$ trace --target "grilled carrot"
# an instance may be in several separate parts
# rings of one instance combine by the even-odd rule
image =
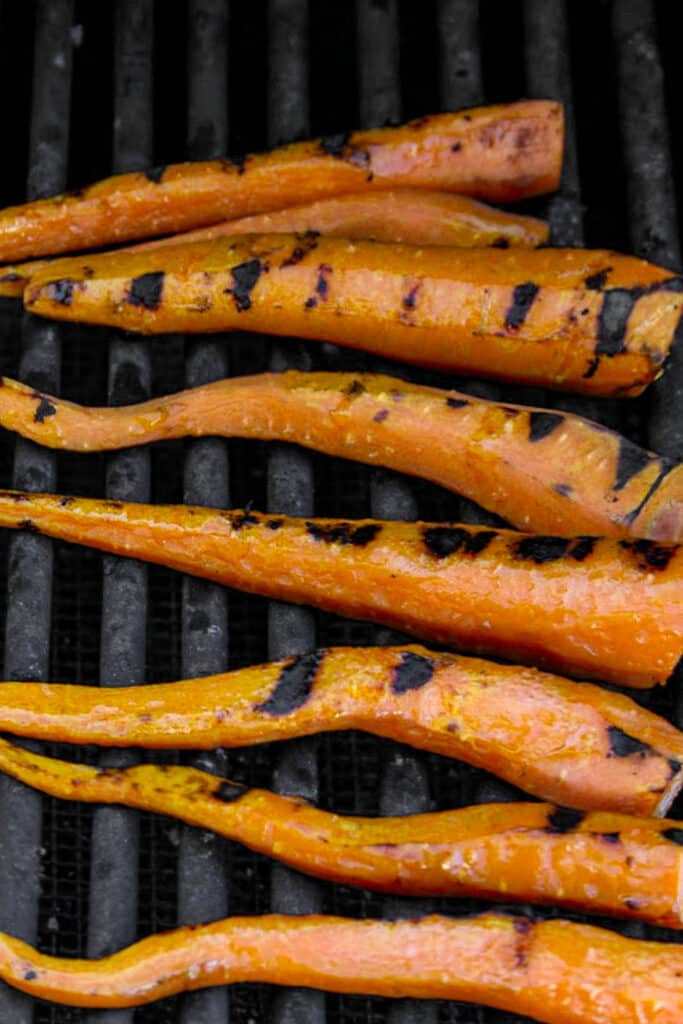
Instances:
[[[331,196],[367,190],[407,187],[450,191],[478,198],[506,202],[556,189],[561,171],[563,140],[562,106],[551,101],[524,101],[517,103],[428,116],[401,126],[336,135],[283,147],[267,153],[207,162],[185,163],[107,178],[75,193],[32,202],[0,211],[0,263],[209,226],[225,219],[277,210]]]
[[[570,536],[580,533],[641,537],[673,543],[683,540],[683,466],[649,453],[601,425],[570,414],[494,403],[452,391],[442,391],[379,375],[290,372],[224,380],[129,407],[88,408],[63,401],[6,378],[0,378],[0,424],[48,447],[82,451],[101,451],[181,437],[212,434],[298,442],[314,450],[384,466],[424,478],[464,494],[524,531],[549,532]]]
[[[485,246],[534,248],[548,240],[548,224],[535,218],[504,212],[467,197],[443,192],[429,192],[422,189],[396,189],[329,197],[309,204],[241,218],[143,243],[125,250],[156,249],[170,245],[240,234],[275,232],[318,232],[329,236],[403,243],[418,245]],[[0,268],[0,296],[21,296],[29,278],[49,261],[35,260]]]
[[[0,683],[0,729],[24,736],[58,741],[177,749],[245,746],[344,729],[354,728],[462,760],[496,774],[533,795],[570,807],[657,816],[667,812],[682,783],[683,735],[670,724],[624,696],[587,683],[580,684],[530,668],[512,667],[408,645],[404,647],[334,648],[201,679],[171,683],[110,689],[54,684]],[[9,755],[0,753],[4,770],[12,770]]]
[[[220,238],[134,253],[117,252],[55,261],[33,276],[23,299],[32,312],[59,319],[105,324],[143,333],[222,331],[240,329],[329,341],[428,366],[596,394],[638,394],[660,374],[683,310],[683,278],[644,261],[610,252],[565,249],[513,250],[425,247],[280,234]]]
[[[529,918],[490,913],[466,918],[431,916],[417,920],[379,921],[316,916],[237,917],[154,935],[101,960],[72,960],[42,954],[20,940],[0,933],[0,978],[33,996],[65,1004],[101,1008],[143,1005],[179,992],[245,981],[312,987],[329,991],[396,997],[458,999],[520,1013],[547,1024],[679,1024],[683,1016],[683,950],[679,945],[630,939],[605,929],[558,920],[536,921]]]
[[[308,874],[331,881],[405,895],[471,897],[558,904],[565,907],[644,920],[652,924],[681,929],[683,921],[679,898],[683,866],[683,824],[602,812],[590,814],[542,803],[487,804],[454,810],[389,818],[344,817],[317,809],[304,800],[255,789],[191,768],[151,764],[104,770],[41,756],[0,739],[0,770],[49,795],[63,799],[122,805],[163,814],[217,833]]]
[[[10,491],[0,491],[0,526],[26,529],[164,565],[234,587],[280,599],[310,603],[339,614],[370,619],[435,640],[568,672],[635,686],[650,686],[666,680],[683,654],[683,547],[642,540],[548,537],[449,524],[295,519],[257,514],[248,509],[227,511],[183,506],[161,506]]]

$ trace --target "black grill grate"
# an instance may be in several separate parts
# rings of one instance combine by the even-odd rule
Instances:
[[[523,95],[559,97],[572,109],[561,193],[530,205],[551,219],[554,243],[620,247],[675,267],[679,261],[674,175],[683,153],[666,119],[665,97],[676,98],[681,83],[668,6],[644,0],[614,1],[569,5],[559,0],[422,0],[357,0],[357,4],[277,0],[250,5],[224,0],[122,0],[107,6],[78,0],[38,0],[22,5],[0,4],[0,88],[13,99],[6,112],[1,205],[44,194],[119,170],[257,148],[308,135]],[[228,913],[317,910],[358,916],[420,912],[425,903],[384,899],[372,893],[312,882],[230,844],[152,816],[45,800],[0,777],[0,927],[62,955],[96,955],[155,930]],[[0,534],[0,561],[9,585],[0,589],[5,676],[110,684],[198,675],[332,643],[389,642],[388,631],[225,591],[154,567],[144,567],[24,534],[10,537]],[[295,514],[482,519],[486,513],[429,485],[289,448],[250,442],[178,442],[108,457],[56,456],[5,435],[0,440],[2,486],[222,505],[247,503]],[[223,376],[289,366],[331,369],[381,365],[331,346],[250,338],[137,342],[88,328],[56,327],[20,315],[12,302],[0,304],[0,371],[84,402],[125,402]],[[385,813],[504,797],[511,790],[482,772],[354,733],[283,746],[201,756],[201,766],[250,782],[306,794],[342,812]],[[203,1024],[314,1021],[342,1024],[426,1021],[513,1024],[522,1018],[455,1004],[413,1004],[238,986],[165,1001],[141,1010],[94,1014],[36,1003],[1,987],[0,1023]],[[570,408],[610,423],[672,457],[683,458],[683,352],[644,399],[619,405],[466,381],[472,391]],[[672,687],[652,698],[658,710],[682,722]],[[85,750],[76,756],[108,762],[138,756]],[[381,367],[415,380],[425,375],[395,364]],[[640,925],[627,925],[629,934],[664,935]],[[469,903],[441,904],[437,909],[476,909]]]

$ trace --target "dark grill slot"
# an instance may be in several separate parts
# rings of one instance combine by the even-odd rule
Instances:
[[[680,148],[664,109],[664,89],[674,96],[679,72],[659,56],[657,18],[666,16],[651,0],[621,0],[594,6],[589,26],[583,10],[561,1],[518,0],[504,7],[486,0],[425,0],[418,8],[408,2],[272,0],[252,8],[222,0],[190,0],[175,9],[154,0],[120,0],[107,14],[82,0],[37,0],[30,15],[0,8],[0,71],[34,47],[33,96],[14,94],[0,204],[18,201],[22,123],[30,118],[29,195],[45,195],[116,170],[143,169],[162,159],[204,158],[421,114],[527,95],[562,98],[568,110],[565,172],[560,192],[527,205],[551,221],[553,244],[630,245],[639,255],[677,268],[679,255],[670,145]],[[155,930],[232,913],[327,912],[355,916],[477,911],[482,903],[402,900],[310,880],[236,846],[153,816],[112,808],[91,808],[42,799],[0,775],[0,927],[64,955],[96,955]],[[203,582],[22,534],[0,533],[0,557],[7,553],[8,596],[4,606],[5,677],[95,681],[98,663],[103,685],[194,676],[339,643],[393,643],[390,631],[223,590]],[[677,459],[683,455],[683,354],[680,349],[661,380],[640,401],[607,402],[438,375],[320,344],[273,338],[165,338],[149,343],[20,317],[11,302],[0,303],[1,370],[45,390],[60,391],[60,341],[64,339],[64,395],[88,403],[127,402],[234,374],[286,368],[367,369],[467,388],[478,394],[569,409],[596,418]],[[225,506],[253,503],[279,513],[494,521],[478,507],[418,481],[281,445],[211,439],[171,443],[109,456],[55,455],[4,434],[0,439],[2,485],[24,488]],[[518,796],[486,773],[354,733],[240,751],[146,756],[190,764],[245,782],[298,793],[339,811],[390,814]],[[477,1021],[481,1024],[520,1024],[527,1018],[450,1003],[413,1003],[251,986],[196,993],[133,1011],[97,1013],[38,1004],[0,986],[0,1023],[35,1024],[246,1024],[250,1022],[353,1024]],[[97,763],[122,764],[141,759],[141,753],[53,750]],[[641,700],[682,723],[673,685]],[[601,921],[628,934],[671,939],[671,932]],[[97,98],[95,118],[82,97],[89,88]],[[13,354],[21,326],[21,354]]]

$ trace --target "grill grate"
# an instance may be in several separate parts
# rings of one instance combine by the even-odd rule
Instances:
[[[545,0],[422,0],[357,0],[357,4],[277,0],[247,6],[222,0],[188,0],[173,11],[159,0],[120,0],[104,7],[79,0],[37,0],[32,4],[0,6],[0,86],[10,96],[0,205],[39,195],[118,171],[185,158],[262,148],[288,139],[524,95],[560,97],[571,112],[561,193],[529,205],[551,219],[554,243],[620,247],[675,267],[679,262],[674,175],[682,154],[666,120],[665,101],[680,85],[667,5],[644,0],[592,4],[589,32],[583,6]],[[371,893],[311,881],[231,844],[146,814],[54,802],[0,776],[0,927],[61,955],[96,955],[155,930],[230,913],[322,911],[360,916],[422,912],[425,902],[387,899]],[[390,642],[388,631],[225,591],[157,567],[145,567],[25,534],[10,536],[0,534],[0,562],[9,584],[0,590],[5,677],[117,684],[199,675],[328,644]],[[2,486],[227,506],[247,503],[293,514],[486,520],[481,509],[427,484],[291,448],[244,441],[173,442],[104,458],[48,453],[7,435],[0,438]],[[11,302],[0,303],[0,371],[84,402],[126,402],[224,376],[273,368],[379,368],[413,379],[446,379],[322,345],[244,337],[137,342],[93,329],[49,325],[20,315]],[[504,798],[513,791],[481,771],[353,733],[279,746],[201,755],[196,764],[247,782],[303,794],[341,811],[373,814]],[[40,1004],[0,987],[0,1024],[207,1024],[309,1021],[345,1024],[415,1021],[520,1024],[523,1018],[455,1004],[420,1004],[248,986],[192,994],[136,1010],[95,1014]],[[620,404],[467,381],[476,393],[569,408],[609,423],[667,455],[683,458],[683,351],[645,398]],[[672,689],[642,699],[683,724]],[[108,764],[139,755],[84,750],[76,756]],[[479,904],[435,902],[435,909],[469,911]],[[628,934],[663,937],[665,933],[629,923]]]

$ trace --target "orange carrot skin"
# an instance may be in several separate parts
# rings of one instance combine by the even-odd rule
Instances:
[[[580,676],[588,676],[633,686],[650,686],[667,679],[683,654],[683,547],[642,540],[544,537],[449,524],[291,519],[239,510],[225,511],[184,506],[158,506],[2,490],[0,494],[0,526],[27,529],[121,554],[148,560],[228,585],[278,599],[307,603],[344,615],[367,619],[480,653],[499,655]]]
[[[380,241],[424,245],[440,245],[469,247],[486,246],[533,248],[548,241],[548,224],[536,218],[504,212],[465,196],[407,188],[328,197],[309,204],[221,222],[215,225],[142,243],[126,251],[158,249],[170,245],[240,234],[282,232],[317,232],[333,237],[356,239],[371,238]],[[0,268],[0,296],[19,298],[33,273],[47,265],[49,260],[34,260]]]
[[[103,770],[41,756],[0,739],[0,769],[49,795],[63,799],[123,805],[170,816],[191,825],[208,829],[301,871],[331,881],[405,895],[471,897],[551,903],[592,913],[616,914],[679,930],[683,926],[678,899],[683,869],[683,830],[680,823],[601,812],[588,815],[549,804],[522,803],[488,804],[454,810],[391,818],[367,818],[336,815],[313,807],[306,801],[246,787],[189,767],[142,765],[120,769]]]
[[[563,146],[563,116],[560,104],[544,101],[522,102],[429,116],[399,127],[370,130],[289,145],[268,153],[217,161],[179,164],[105,179],[77,192],[0,210],[0,263],[186,230],[242,216],[276,210],[340,194],[400,187],[443,190],[492,201],[510,201],[554,190],[559,184]]]
[[[607,251],[568,249],[514,250],[425,247],[280,234],[222,238],[138,252],[103,253],[88,258],[58,259],[34,275],[23,296],[28,310],[52,318],[108,325],[143,333],[227,331],[235,329],[329,341],[434,368],[601,395],[637,395],[661,373],[683,310],[683,278],[645,261]]]
[[[523,1014],[547,1024],[678,1024],[683,1016],[683,950],[677,945],[630,939],[604,929],[557,920],[534,921],[527,918],[490,913],[463,919],[431,916],[416,920],[382,921],[313,916],[268,915],[255,918],[233,918],[156,935],[101,960],[70,960],[43,955],[21,941],[0,933],[0,978],[37,997],[71,1005],[105,1008],[142,1005],[180,992],[216,985],[247,981],[311,987],[330,991],[396,997],[458,999]]]
[[[468,496],[523,531],[641,537],[673,544],[683,540],[683,467],[643,450],[604,426],[567,413],[490,402],[457,392],[424,387],[382,375],[290,371],[220,381],[129,407],[86,408],[45,394],[6,378],[0,378],[0,425],[49,447],[83,451],[101,451],[188,436],[216,435],[295,441],[320,452],[380,465],[421,477]]]
[[[108,690],[58,684],[0,683],[0,729],[17,735],[63,742],[151,748],[205,749],[244,746],[346,729],[358,729],[461,760],[492,772],[539,798],[585,810],[608,810],[647,816],[665,814],[682,782],[683,736],[674,726],[624,696],[587,683],[577,683],[530,668],[508,666],[411,646],[395,648],[334,648],[202,679]],[[291,692],[295,680],[302,680],[302,689]]]

